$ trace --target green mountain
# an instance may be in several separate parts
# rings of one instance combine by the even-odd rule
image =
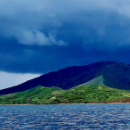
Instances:
[[[107,86],[121,89],[130,90],[130,66],[126,64],[117,62],[112,62],[108,61],[110,62],[99,62],[87,65],[81,66],[75,66],[66,68],[53,72],[48,73],[43,75],[39,77],[28,81],[19,85],[1,90],[0,91],[0,95],[18,92],[20,92],[33,88],[37,86],[44,86],[49,87],[56,86],[61,88],[65,90],[69,89],[78,85],[81,84],[85,83],[97,77],[102,75],[104,80],[104,84]]]
[[[55,87],[51,87],[51,88],[39,86],[25,91],[23,92],[16,93],[4,95],[0,96],[0,104],[28,104],[28,103],[30,104],[43,103],[43,100],[48,99],[48,95],[49,96],[55,91],[62,90],[61,88]]]
[[[130,91],[123,90],[119,89],[116,89],[105,86],[96,85],[92,86],[80,85],[78,86],[77,86],[67,90],[62,90],[61,88],[55,87],[51,87],[51,88],[39,86],[32,89],[27,90],[27,91],[11,94],[0,96],[0,104],[48,104],[67,103],[93,103],[112,102],[130,102]]]
[[[55,72],[51,72],[34,79],[28,81],[22,84],[12,87],[6,89],[0,90],[0,104],[45,104],[66,103],[89,103],[93,102],[97,103],[102,102],[130,102],[130,65],[122,63],[116,62],[98,62],[89,65],[69,67]],[[52,87],[55,86],[57,87]]]

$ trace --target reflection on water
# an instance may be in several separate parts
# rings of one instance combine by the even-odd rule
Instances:
[[[27,130],[44,130],[73,130],[88,130],[92,129],[99,130],[117,130],[130,130],[130,104],[87,104],[83,105],[79,104],[81,105],[21,105],[17,106],[17,105],[4,106],[0,106],[0,129],[5,130]]]

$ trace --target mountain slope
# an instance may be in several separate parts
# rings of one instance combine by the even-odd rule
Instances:
[[[102,75],[103,77],[103,84],[110,87],[128,90],[130,90],[130,66],[126,64],[115,62],[98,62],[96,63],[95,63],[83,66],[77,66],[65,68],[55,72],[51,72],[34,79],[28,81],[22,84],[9,88],[1,90],[0,91],[0,95],[5,94],[7,94],[17,92],[21,92],[37,86],[44,86],[48,87],[55,86],[59,87],[65,90],[68,89],[69,89],[80,84],[86,83],[87,82],[97,77]],[[95,84],[96,86],[96,81]]]
[[[101,85],[101,86],[105,85],[104,82],[104,78],[101,74],[100,76],[96,77],[93,79],[87,82],[82,84],[82,86],[88,86]],[[79,86],[81,86],[80,84]]]
[[[51,88],[43,87],[39,86],[32,89],[27,90],[23,92],[11,94],[0,96],[0,104],[48,104],[67,103],[91,103],[112,102],[130,102],[130,91],[122,90],[118,89],[114,89],[109,87],[97,85],[93,86],[79,85],[81,86],[74,87],[68,90],[63,90],[59,88],[55,87],[49,87]]]
[[[70,88],[86,82],[92,79],[98,75],[96,73],[100,72],[104,68],[109,65],[116,63],[114,62],[97,62],[99,63],[94,63],[89,65],[81,66],[76,66],[65,68],[55,72],[51,72],[34,79],[28,81],[22,84],[12,87],[1,90],[0,91],[0,95],[5,94],[7,94],[17,92],[21,92],[34,87],[39,86],[44,86],[49,87],[54,86],[61,87],[63,89],[68,89]]]
[[[123,90],[119,89],[116,89],[105,86],[96,85],[92,86],[81,85],[79,86],[78,86],[68,90],[63,90],[58,94],[53,94],[53,96],[57,102],[58,103],[64,102],[73,103],[89,103],[93,102],[96,103],[105,102],[109,102],[119,100],[119,99],[123,101],[123,100],[127,99],[130,103],[130,91]]]
[[[115,64],[108,66],[104,69],[102,73],[104,77],[104,84],[108,86],[121,89],[130,90],[130,66],[126,64],[120,63],[115,63]]]
[[[61,88],[55,87],[48,88],[48,87],[39,86],[31,89],[29,89],[27,90],[22,92],[10,94],[0,96],[0,104],[26,104],[30,103],[28,104],[42,103],[43,98],[45,101],[46,97],[47,97],[51,95],[52,93],[52,92],[60,90],[62,90]]]

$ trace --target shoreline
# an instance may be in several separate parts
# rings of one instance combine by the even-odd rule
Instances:
[[[97,102],[90,102],[86,103],[82,102],[76,103],[65,102],[52,104],[31,104],[27,103],[23,104],[0,104],[0,106],[7,105],[5,106],[10,105],[18,105],[16,106],[25,105],[65,105],[69,104],[67,105],[80,104],[130,104],[130,98],[125,98],[123,99],[117,99],[109,101]]]
[[[66,103],[52,104],[0,104],[0,106],[4,106],[13,105],[17,106],[30,105],[81,105],[85,104],[83,105],[92,104],[130,104],[130,102],[101,102],[99,103],[93,102],[89,103]]]

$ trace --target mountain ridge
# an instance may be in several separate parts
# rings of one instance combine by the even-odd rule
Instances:
[[[20,92],[33,88],[37,86],[44,86],[49,87],[56,86],[66,90],[76,86],[87,82],[101,75],[103,76],[105,85],[110,87],[128,90],[130,90],[130,66],[126,64],[118,62],[112,61],[101,61],[103,62],[98,62],[87,65],[81,66],[76,66],[64,68],[60,70],[48,73],[37,78],[27,81],[26,82],[19,85],[8,88],[1,90],[0,91],[0,95],[18,92]],[[124,77],[121,76],[125,73]]]
[[[4,95],[0,96],[0,104],[57,104],[61,103],[65,104],[72,103],[112,103],[116,102],[121,103],[129,103],[130,101],[130,91],[123,90],[119,89],[116,89],[105,86],[96,85],[92,86],[80,85],[67,90],[62,90],[61,88],[55,87],[50,87],[38,86],[34,88],[32,88],[22,92]]]

